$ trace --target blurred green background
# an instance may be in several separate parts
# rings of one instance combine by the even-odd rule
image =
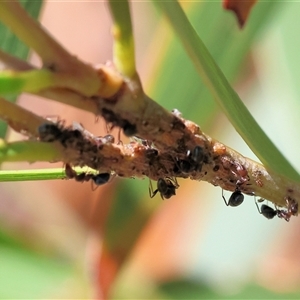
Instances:
[[[236,208],[226,207],[221,196],[221,189],[204,183],[181,180],[177,196],[163,202],[158,196],[151,200],[148,195],[148,180],[117,179],[93,193],[89,184],[80,184],[70,181],[1,183],[0,214],[0,298],[101,298],[104,294],[117,299],[299,299],[300,264],[299,221],[294,217],[289,224],[280,219],[268,220],[259,215],[252,197],[247,197],[242,206]],[[239,30],[234,14],[222,9],[221,1],[184,2],[183,6],[192,23],[223,71],[258,122],[299,172],[300,164],[297,159],[299,144],[297,138],[300,87],[297,83],[300,64],[298,39],[300,2],[257,2],[243,30]],[[137,66],[147,93],[169,110],[176,108],[182,112],[184,118],[194,120],[208,134],[248,157],[256,159],[215,104],[168,24],[150,2],[131,2],[136,48]],[[101,2],[59,2],[45,1],[40,19],[42,23],[68,50],[84,60],[94,64],[111,59],[112,39],[110,34],[111,22],[106,4]],[[29,96],[23,96],[19,100],[20,104],[41,115],[58,115],[68,121],[77,121],[96,134],[104,133],[104,124],[96,121],[91,115],[56,103]],[[29,168],[24,164],[3,164],[3,169]],[[31,62],[39,66],[39,59],[32,53]],[[8,139],[21,139],[15,133],[9,132]],[[53,165],[33,164],[33,168]],[[20,46],[11,46],[10,53]]]

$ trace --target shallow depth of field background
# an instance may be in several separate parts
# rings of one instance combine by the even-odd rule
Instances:
[[[300,265],[299,218],[294,218],[288,223],[281,219],[267,220],[257,212],[253,197],[246,196],[243,204],[236,208],[226,207],[221,196],[221,189],[206,183],[181,180],[177,196],[163,202],[158,194],[153,200],[148,195],[148,179],[117,179],[93,192],[89,183],[82,184],[71,181],[1,183],[0,214],[0,298],[93,298],[100,294],[96,273],[102,272],[109,274],[113,268],[110,264],[100,265],[99,260],[103,253],[103,236],[110,249],[126,250],[126,258],[113,286],[112,297],[128,299],[138,298],[153,299],[220,298],[299,298]],[[222,10],[221,2],[191,2],[182,4],[197,31],[257,121],[296,168],[300,172],[298,129],[299,125],[300,97],[300,42],[299,38],[300,22],[298,15],[300,3],[257,3],[244,29],[240,31],[232,13]],[[256,160],[255,156],[235,131],[214,102],[170,28],[151,2],[133,2],[131,4],[133,18],[138,70],[147,93],[169,110],[176,108],[183,113],[183,117],[197,122],[205,132],[246,156]],[[45,2],[40,19],[49,32],[72,53],[92,64],[102,63],[112,58],[111,18],[104,2]],[[78,121],[97,136],[107,134],[102,120],[96,122],[93,115],[53,102],[30,96],[23,96],[18,100],[21,105],[43,116],[58,116],[69,122]],[[31,165],[25,164],[4,164],[3,169],[62,167],[62,164],[35,163]],[[15,140],[23,137],[10,131],[9,138]],[[36,56],[30,58],[35,65],[40,63]],[[266,10],[264,15],[259,14],[259,10]],[[227,199],[231,193],[225,192]]]

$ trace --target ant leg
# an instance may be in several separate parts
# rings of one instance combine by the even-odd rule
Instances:
[[[154,192],[153,189],[153,188],[151,180],[149,180],[149,194],[150,198],[152,198],[157,194],[158,190],[157,188]]]
[[[260,214],[262,214],[260,209],[257,203],[256,197],[254,194],[254,199],[257,209]]]
[[[176,189],[179,188],[179,185],[176,177],[171,177],[167,176],[167,177],[164,178],[168,180],[169,180],[171,184],[173,184]]]
[[[117,145],[123,145],[123,142],[121,140],[121,128],[119,128],[118,135],[118,140]]]
[[[173,182],[175,183],[175,187],[178,188],[179,188],[179,185],[176,177],[173,177]]]
[[[230,206],[229,205],[226,201],[225,197],[224,196],[224,191],[222,188],[222,197],[224,201],[226,206]]]
[[[91,189],[94,193],[95,189],[96,191],[99,186],[98,184],[97,186],[93,180],[91,180]]]
[[[64,172],[65,170],[66,179],[72,179],[76,177],[77,175],[77,173],[73,169],[70,164],[66,163],[65,165],[65,169]]]

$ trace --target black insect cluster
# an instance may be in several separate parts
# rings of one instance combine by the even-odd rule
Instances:
[[[103,144],[108,143],[114,142],[114,138],[111,134],[103,137],[95,137],[92,142],[89,136],[85,136],[83,127],[79,124],[75,123],[74,128],[64,128],[62,124],[58,123],[44,123],[38,127],[39,139],[44,142],[53,142],[57,141],[65,148],[71,148],[75,150],[79,153],[79,156],[83,154],[88,155],[92,165],[94,163],[96,168],[99,159],[98,150]],[[111,173],[97,173],[97,174],[85,172],[78,174],[73,170],[70,164],[66,164],[65,169],[66,177],[70,179],[74,179],[79,182],[89,181],[91,180],[97,186],[107,183],[111,177]]]
[[[38,131],[39,139],[44,142],[52,142],[56,141],[60,142],[63,147],[77,150],[80,155],[84,154],[88,156],[90,161],[95,163],[95,168],[97,168],[99,157],[98,150],[102,148],[104,144],[115,143],[114,137],[109,134],[103,137],[97,137],[86,131],[81,125],[77,123],[70,128],[64,128],[63,123],[52,123],[48,122],[39,126]],[[202,147],[197,145],[191,150],[187,150],[185,158],[171,158],[174,162],[173,172],[176,176],[185,175],[194,171],[201,171],[204,163],[206,163],[206,158]],[[255,199],[255,203],[260,214],[268,219],[272,219],[276,216],[289,222],[291,216],[297,215],[298,211],[298,203],[290,197],[286,197],[286,209],[273,208],[263,203],[260,208]],[[70,179],[74,179],[79,182],[91,181],[95,187],[102,185],[110,181],[111,177],[111,173],[94,173],[84,172],[77,174],[72,168],[70,164],[66,164],[65,169],[66,177]],[[149,194],[152,199],[158,192],[162,199],[168,199],[177,194],[176,191],[179,187],[176,177],[168,176],[158,179],[157,187],[154,191],[150,180]],[[244,196],[240,189],[240,182],[238,182],[235,189],[227,202],[222,189],[222,197],[226,206],[236,207],[242,204],[244,200]],[[159,152],[146,140],[140,139],[141,143],[146,147],[145,151],[145,155],[148,161],[150,167],[159,156]],[[120,121],[123,125],[124,133],[127,129],[130,136],[136,132],[124,121]],[[110,112],[106,111],[107,118],[114,124],[120,124],[116,121],[116,117],[112,116]]]

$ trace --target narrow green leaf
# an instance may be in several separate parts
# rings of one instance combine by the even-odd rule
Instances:
[[[293,180],[300,181],[300,176],[287,160],[263,131],[245,106],[237,94],[232,88],[201,40],[187,18],[177,1],[168,2],[162,1],[158,2],[152,1],[164,12],[191,59],[197,71],[213,95],[215,99],[232,124],[248,145],[266,167]]]

